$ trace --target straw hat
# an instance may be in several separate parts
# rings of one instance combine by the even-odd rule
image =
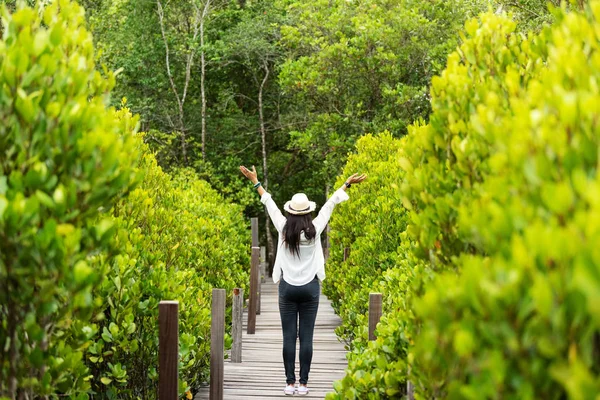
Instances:
[[[298,193],[293,196],[291,200],[285,203],[284,210],[291,214],[298,215],[302,215],[310,213],[316,209],[316,203],[312,201],[309,201],[307,196],[303,193]]]

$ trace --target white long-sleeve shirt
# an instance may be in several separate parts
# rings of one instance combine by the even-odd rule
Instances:
[[[313,219],[313,224],[316,231],[315,239],[307,241],[302,230],[300,240],[299,256],[294,255],[285,247],[283,231],[287,220],[275,203],[270,193],[266,192],[261,196],[261,201],[266,207],[269,215],[278,233],[278,248],[273,273],[273,280],[276,284],[281,279],[282,273],[287,283],[296,286],[300,286],[311,282],[316,274],[320,281],[325,280],[324,257],[320,237],[327,224],[336,205],[350,198],[344,189],[338,189],[321,208],[317,217]]]

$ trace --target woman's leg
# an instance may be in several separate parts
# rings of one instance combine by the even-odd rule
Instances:
[[[312,360],[313,348],[313,339],[315,323],[319,303],[320,289],[319,281],[315,278],[312,282],[306,285],[307,292],[305,300],[299,306],[299,321],[300,359],[300,384],[307,384]]]
[[[283,336],[283,358],[287,384],[293,384],[296,382],[295,371],[295,362],[297,329],[298,307],[298,303],[290,299],[290,285],[281,279],[278,290],[279,292],[279,307]]]

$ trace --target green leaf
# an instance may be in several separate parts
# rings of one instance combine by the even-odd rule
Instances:
[[[459,356],[467,356],[471,354],[474,349],[474,340],[471,332],[461,329],[454,335],[454,340],[453,345],[454,349]]]
[[[55,205],[53,200],[50,196],[43,192],[39,190],[36,190],[36,196],[40,203],[45,206],[52,209]]]
[[[73,271],[75,282],[78,284],[83,284],[88,282],[90,277],[93,273],[93,269],[85,261],[81,260],[75,264]]]
[[[0,195],[0,221],[1,221],[5,212],[7,207],[8,207],[8,202],[6,198],[2,195]]]
[[[103,377],[102,376],[101,381],[104,385],[109,385],[112,381],[112,379],[107,377]]]

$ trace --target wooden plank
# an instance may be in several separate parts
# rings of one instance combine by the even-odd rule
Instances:
[[[382,314],[382,293],[370,293],[369,298],[369,312],[368,310],[369,325],[368,329],[369,335],[369,340],[376,340],[375,330],[377,325],[378,324]]]
[[[224,368],[224,341],[225,319],[225,311],[226,293],[225,289],[218,289],[214,288],[212,292],[211,323],[211,345],[210,368],[210,400],[223,400]]]
[[[178,400],[178,301],[161,301],[159,304],[159,400]]]
[[[235,288],[233,292],[232,321],[232,340],[231,361],[235,363],[242,363],[242,344],[243,322],[243,289],[239,288]]]
[[[250,286],[249,300],[248,313],[247,334],[255,334],[256,320],[258,288],[258,269],[259,253],[260,249],[257,247],[252,247],[251,263]]]

